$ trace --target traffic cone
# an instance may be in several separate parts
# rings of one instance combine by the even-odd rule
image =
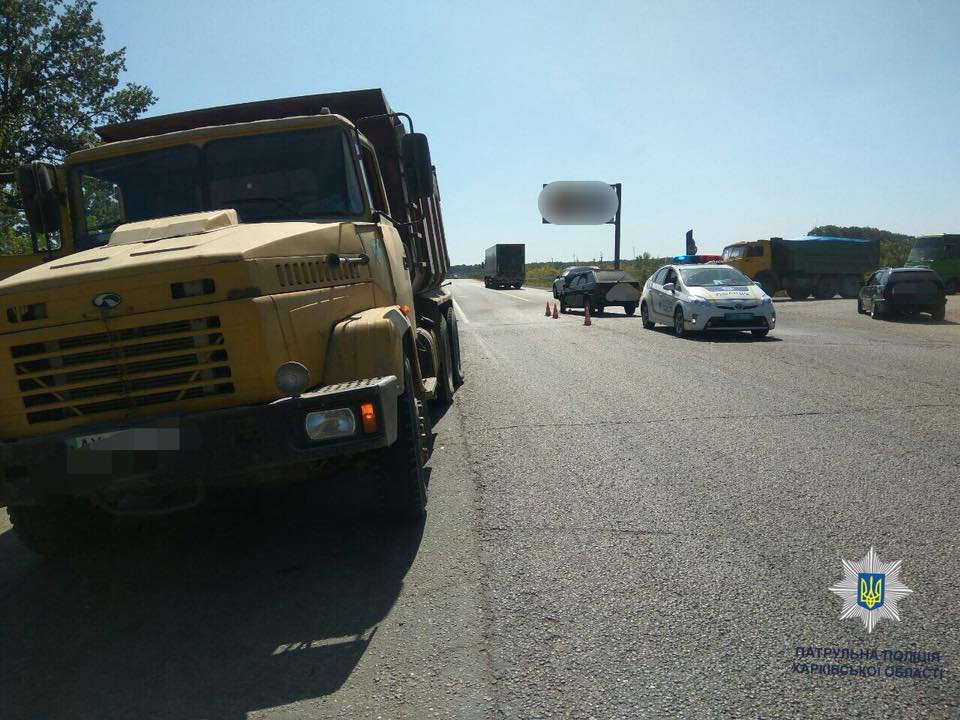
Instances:
[[[554,319],[558,319],[559,317],[557,306],[557,303],[554,303],[552,315],[553,320]]]
[[[551,315],[549,303],[549,301],[547,301],[545,305],[545,316],[548,317]]]
[[[584,319],[583,326],[591,326],[592,324],[589,305],[588,304],[584,306]]]

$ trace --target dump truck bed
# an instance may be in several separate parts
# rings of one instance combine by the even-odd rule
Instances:
[[[774,269],[781,274],[862,274],[876,269],[879,265],[879,245],[876,241],[858,239],[829,237],[810,237],[797,239],[771,239]]]

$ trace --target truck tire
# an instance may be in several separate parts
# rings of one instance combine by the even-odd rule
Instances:
[[[458,323],[454,309],[452,306],[447,309],[447,322],[450,339],[450,346],[453,363],[452,361],[453,382],[455,387],[460,387],[464,382],[465,377],[463,372],[461,347],[459,337]]]
[[[382,450],[380,471],[378,479],[381,516],[385,518],[403,522],[417,522],[425,516],[427,503],[425,477],[423,465],[424,457],[418,408],[415,393],[413,376],[409,360],[404,359],[404,392],[397,398],[397,439],[392,445]]]
[[[837,291],[835,285],[835,281],[831,278],[822,278],[818,280],[813,292],[814,298],[820,300],[830,299],[833,298]]]
[[[849,299],[857,298],[862,284],[861,280],[855,276],[849,276],[842,279],[839,286],[839,293],[842,298]]]
[[[441,405],[448,405],[453,402],[453,397],[455,389],[454,382],[453,361],[448,323],[446,317],[442,315],[440,319],[439,330],[439,347],[440,361],[438,370],[437,381],[436,402]]]
[[[113,517],[87,500],[78,498],[52,498],[37,505],[8,507],[8,514],[15,533],[28,548],[39,554],[49,557],[61,557],[75,554],[104,545],[109,538]]]
[[[754,282],[760,286],[764,293],[765,293],[772,298],[778,289],[777,277],[770,272],[761,272],[754,278]]]
[[[788,296],[793,300],[805,300],[809,297],[810,293],[809,289],[803,288],[792,287],[788,287],[787,292]]]

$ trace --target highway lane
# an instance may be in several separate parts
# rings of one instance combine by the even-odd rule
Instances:
[[[464,438],[480,486],[482,554],[498,706],[505,717],[747,717],[874,716],[880,707],[893,716],[957,717],[960,700],[957,632],[960,615],[952,587],[960,567],[957,532],[960,407],[960,315],[952,305],[947,324],[919,321],[883,323],[856,314],[854,301],[778,302],[779,329],[763,342],[744,337],[679,340],[666,330],[643,331],[639,319],[611,314],[584,328],[580,316],[542,317],[543,290],[493,291],[465,281],[454,285],[458,303],[470,321],[464,334],[471,380],[456,405],[469,432]],[[869,637],[858,620],[839,621],[840,600],[826,589],[842,578],[841,558],[859,560],[872,545],[884,561],[903,560],[903,581],[916,592],[901,603],[903,623],[882,622]],[[792,672],[797,646],[940,651],[947,676],[939,681],[812,676]]]
[[[428,522],[410,531],[385,530],[365,521],[361,500],[349,494],[328,499],[326,487],[264,488],[181,517],[135,523],[124,536],[127,548],[70,563],[41,562],[21,547],[0,521],[0,716],[9,718],[461,718],[808,717],[812,715],[957,717],[960,697],[955,579],[960,571],[957,532],[960,406],[960,312],[951,304],[947,322],[878,322],[857,315],[852,301],[778,302],[779,328],[763,342],[746,337],[679,340],[614,311],[584,328],[581,316],[542,317],[549,292],[533,289],[489,291],[474,281],[453,282],[468,380],[450,408],[436,416]],[[841,558],[858,560],[872,544],[883,560],[903,560],[902,580],[916,592],[901,603],[902,623],[883,621],[869,636],[857,620],[839,621],[840,601],[826,589],[842,578]],[[818,677],[792,672],[797,646],[940,651],[943,680]]]

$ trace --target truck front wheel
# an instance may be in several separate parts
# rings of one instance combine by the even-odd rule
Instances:
[[[75,498],[53,498],[36,505],[8,507],[8,513],[13,529],[23,544],[36,553],[49,557],[58,557],[79,553],[105,544],[112,528],[112,516],[85,499]]]
[[[419,417],[415,394],[414,381],[409,360],[404,359],[404,391],[397,399],[398,420],[396,441],[382,452],[381,463],[378,481],[382,515],[401,521],[417,521],[425,517],[427,500]]]
[[[778,283],[775,275],[769,272],[761,272],[753,279],[768,296],[773,297],[778,288]]]

